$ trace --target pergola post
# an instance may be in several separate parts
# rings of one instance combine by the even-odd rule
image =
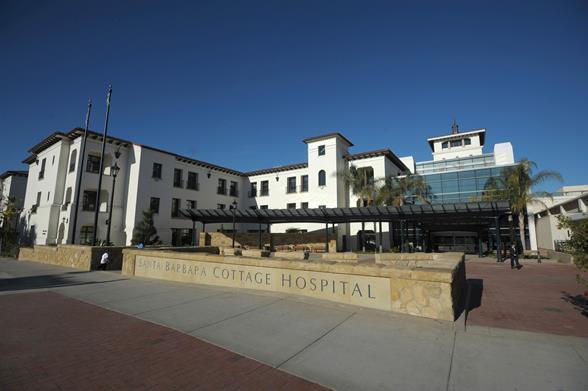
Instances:
[[[325,226],[325,233],[326,231],[325,238],[325,252],[329,253],[329,232],[328,221]]]
[[[365,252],[365,223],[363,220],[361,223],[361,246],[362,252]]]
[[[383,239],[382,226],[382,222],[380,219],[379,224],[379,252],[382,253],[383,251]]]
[[[405,252],[405,231],[404,229],[405,221],[406,220],[402,219],[400,221],[400,252],[403,253]]]
[[[194,220],[192,220],[192,246],[196,246],[196,221]]]
[[[497,262],[501,262],[501,244],[500,225],[499,216],[496,216],[495,219],[496,238],[497,254]]]
[[[262,247],[262,230],[261,223],[259,223],[259,228],[258,243],[258,247],[261,251]]]
[[[272,251],[273,247],[273,234],[271,232],[271,224],[268,223],[267,225],[267,229],[269,234],[269,242],[270,252]]]

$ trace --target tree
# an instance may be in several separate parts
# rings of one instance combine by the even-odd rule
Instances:
[[[580,271],[584,272],[588,272],[588,219],[578,220],[571,220],[567,217],[559,214],[558,219],[559,220],[558,227],[560,229],[564,228],[570,230],[570,239],[566,242],[565,247],[573,256],[573,261]],[[588,281],[579,275],[577,275],[578,282],[588,287]]]
[[[389,176],[384,179],[384,185],[378,190],[377,203],[380,205],[397,206],[401,206],[412,203],[418,200],[423,203],[430,203],[426,196],[429,191],[429,187],[421,176],[417,174],[410,174],[401,177],[393,176]]]
[[[142,212],[143,214],[143,220],[137,224],[133,232],[133,237],[131,241],[132,244],[135,245],[142,243],[145,245],[152,245],[160,243],[159,236],[157,235],[157,231],[154,225],[153,217],[154,211],[152,210],[147,210]]]
[[[2,221],[2,226],[0,230],[0,247],[3,254],[10,254],[17,243],[17,232],[15,228],[16,218],[18,211],[16,208],[15,199],[9,196],[4,203],[4,207],[0,213],[0,221]]]
[[[526,244],[524,240],[526,205],[539,203],[545,206],[541,198],[552,198],[551,194],[545,191],[532,193],[532,189],[536,186],[550,179],[561,181],[563,180],[561,174],[555,171],[547,170],[543,170],[533,175],[533,170],[537,167],[536,163],[527,159],[522,159],[517,165],[504,168],[499,177],[489,180],[485,187],[486,193],[483,198],[485,200],[507,200],[509,201],[512,214],[518,215],[518,222],[521,241],[524,250],[526,250]]]
[[[358,197],[357,206],[359,207],[373,205],[376,200],[377,189],[373,174],[373,169],[370,167],[366,167],[358,168],[352,165],[347,170],[340,174],[341,177],[347,187],[351,189],[351,193],[357,197]]]

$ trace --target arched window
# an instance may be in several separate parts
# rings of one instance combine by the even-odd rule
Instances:
[[[324,170],[320,170],[318,174],[318,185],[321,186],[326,186],[326,173]]]
[[[71,153],[69,168],[69,172],[73,172],[75,170],[76,164],[77,154],[77,150],[74,149]]]

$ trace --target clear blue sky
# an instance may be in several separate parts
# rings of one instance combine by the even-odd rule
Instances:
[[[95,103],[91,128],[102,131],[107,84],[114,85],[110,127],[113,135],[236,169],[250,170],[306,161],[303,138],[331,131],[340,131],[356,144],[355,152],[388,147],[400,156],[413,155],[418,161],[432,158],[425,138],[449,132],[452,119],[456,118],[462,130],[487,127],[487,145],[505,141],[513,142],[516,158],[529,157],[543,169],[560,170],[567,184],[588,183],[588,1],[439,2],[343,1],[142,1],[0,1],[0,5],[0,130],[2,134],[0,170],[25,168],[21,163],[30,147],[54,130],[67,130],[83,124],[87,98],[92,97]],[[560,184],[548,183],[545,188],[554,190]]]

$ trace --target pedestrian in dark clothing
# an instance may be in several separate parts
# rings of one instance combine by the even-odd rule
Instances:
[[[510,251],[511,269],[517,268],[518,270],[522,267],[519,262],[518,255],[518,251],[517,247],[513,242],[510,247]]]

